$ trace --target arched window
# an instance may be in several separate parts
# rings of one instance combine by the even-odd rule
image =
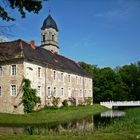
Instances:
[[[52,41],[54,41],[54,35],[52,35]]]

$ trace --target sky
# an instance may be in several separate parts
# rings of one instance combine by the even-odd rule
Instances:
[[[42,10],[36,15],[27,13],[25,20],[21,18],[19,13],[15,10],[9,10],[10,15],[17,18],[11,30],[12,36],[8,36],[9,40],[22,39],[28,42],[35,40],[36,44],[40,46],[41,38],[41,31],[40,29],[45,19],[49,13],[49,9],[51,10],[51,14],[57,24],[59,31],[59,40],[60,54],[78,62],[83,61],[90,64],[96,65],[101,68],[106,67],[110,67],[114,68],[117,66],[121,66],[139,61],[140,61],[140,0],[49,0],[48,2],[44,2]],[[0,25],[8,23],[0,21]],[[13,24],[12,22],[7,24]]]

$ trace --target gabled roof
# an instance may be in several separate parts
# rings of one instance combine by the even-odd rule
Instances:
[[[76,63],[76,62],[65,57],[61,55],[55,54],[57,53],[52,53],[52,52],[41,47],[33,47],[31,44],[24,41],[20,39],[19,40],[11,41],[13,42],[8,42],[0,43],[0,63],[5,61],[10,60],[21,58],[34,61],[38,63],[43,64],[49,65],[55,69],[57,69],[68,72],[68,73],[72,73],[84,76],[91,77],[91,76],[84,71],[80,66],[80,65]]]

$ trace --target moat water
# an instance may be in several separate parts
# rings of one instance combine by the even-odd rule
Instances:
[[[108,125],[112,125],[110,124],[113,123],[114,120],[121,118],[125,116],[125,112],[117,110],[110,110],[110,111],[99,113],[101,114],[89,116],[83,119],[73,121],[65,123],[52,124],[48,125],[44,124],[28,126],[16,127],[5,127],[1,125],[0,126],[0,134],[9,134],[22,135],[20,134],[29,135],[46,135],[50,133],[59,133],[68,132],[66,133],[73,132],[81,132],[94,131],[94,129],[96,129],[100,127],[104,127]]]

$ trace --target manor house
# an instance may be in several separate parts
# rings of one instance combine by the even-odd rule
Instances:
[[[22,94],[23,96],[22,87],[22,81],[24,77],[30,80],[32,88],[37,89],[37,96],[39,96],[41,100],[40,107],[48,106],[52,105],[52,97],[59,97],[61,101],[67,100],[71,97],[75,97],[77,105],[84,103],[86,98],[93,96],[92,91],[92,80],[91,76],[82,69],[78,63],[63,56],[59,54],[58,37],[58,28],[56,23],[50,14],[49,14],[47,18],[45,19],[41,28],[41,46],[36,46],[34,42],[35,41],[27,42],[20,39],[13,41],[0,43],[0,107],[0,112],[7,113],[16,113],[20,114],[24,113],[23,109],[24,109],[22,102]]]

